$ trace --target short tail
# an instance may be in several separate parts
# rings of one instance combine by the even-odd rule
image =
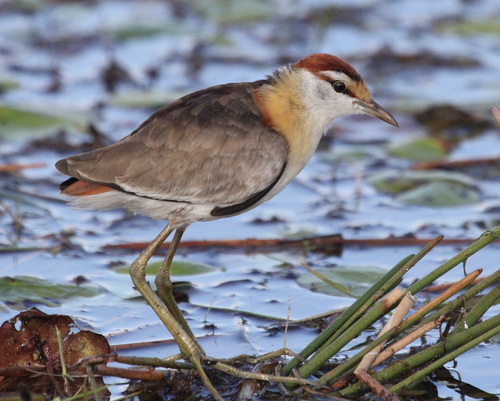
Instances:
[[[73,177],[72,177],[59,185],[62,194],[70,196],[83,196],[94,195],[114,190],[109,187],[94,183],[83,181]]]

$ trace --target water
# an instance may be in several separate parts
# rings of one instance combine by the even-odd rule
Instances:
[[[413,163],[389,157],[385,149],[389,144],[427,134],[413,117],[414,113],[434,104],[454,104],[492,119],[488,109],[499,104],[498,70],[500,65],[498,33],[480,24],[498,18],[499,10],[486,0],[471,2],[387,1],[335,2],[303,1],[273,1],[271,14],[262,13],[257,3],[253,19],[241,22],[249,15],[236,15],[236,22],[226,22],[204,14],[189,2],[176,8],[160,1],[134,2],[100,1],[86,4],[38,2],[33,12],[21,12],[14,3],[0,2],[0,80],[14,81],[18,87],[1,93],[0,102],[50,112],[80,121],[91,121],[114,141],[129,133],[151,113],[151,105],[132,109],[117,106],[116,99],[150,87],[167,96],[226,82],[259,80],[286,60],[295,60],[311,52],[324,51],[346,58],[363,74],[377,102],[393,112],[402,127],[397,130],[369,117],[347,118],[336,121],[323,146],[296,180],[274,199],[242,216],[194,225],[185,233],[185,240],[265,238],[341,233],[346,238],[381,238],[411,234],[427,239],[443,233],[448,238],[475,238],[499,222],[500,185],[497,174],[485,172],[474,178],[481,194],[481,202],[469,206],[436,208],[404,204],[390,195],[378,192],[367,179],[381,169],[409,169]],[[39,307],[46,312],[70,314],[89,328],[107,336],[111,344],[171,338],[149,307],[135,300],[129,276],[115,273],[109,267],[116,262],[131,263],[137,254],[103,249],[104,245],[151,241],[165,223],[126,215],[122,211],[98,212],[72,210],[59,201],[57,185],[63,178],[52,166],[59,159],[79,151],[68,147],[59,149],[44,136],[36,145],[28,146],[39,134],[0,132],[0,163],[46,163],[44,168],[26,170],[14,177],[3,177],[0,198],[0,242],[1,246],[40,247],[39,251],[0,254],[1,276],[29,275],[64,284],[83,274],[92,285],[103,287],[107,292],[95,298],[65,300],[56,308]],[[179,258],[208,263],[217,269],[205,275],[175,278],[190,283],[189,302],[181,304],[191,326],[210,356],[225,357],[245,352],[263,353],[283,346],[283,330],[272,336],[266,329],[271,321],[243,313],[250,312],[285,319],[290,298],[290,319],[299,319],[350,305],[351,299],[315,293],[298,285],[295,278],[304,271],[299,262],[305,260],[311,267],[373,265],[388,269],[417,247],[361,248],[349,247],[339,257],[291,250],[264,253],[215,252],[209,249],[195,253],[179,252]],[[487,392],[499,395],[497,343],[479,347],[456,360],[461,380]],[[499,157],[499,130],[493,128],[473,137],[466,135],[451,150],[447,159]],[[408,285],[457,253],[462,246],[440,246],[424,259],[404,280]],[[497,269],[500,251],[495,243],[468,260],[467,271],[482,267],[488,275]],[[131,82],[119,84],[115,94],[106,93],[101,76],[112,59],[128,72]],[[287,339],[287,345],[297,352],[315,336],[313,329],[297,328]],[[74,127],[60,143],[77,147],[91,139]],[[161,356],[177,352],[174,345],[141,349],[144,355]],[[71,248],[55,254],[48,251],[59,244],[65,231],[72,231]],[[439,397],[462,398],[456,391],[438,383]],[[438,281],[451,282],[463,277],[459,267]],[[0,314],[4,321],[18,313],[8,308]],[[364,149],[369,157],[355,158],[351,152]],[[330,161],[345,153],[342,163],[334,166]],[[226,12],[214,1],[215,15]],[[59,79],[60,91],[47,91]],[[15,220],[22,222],[22,229],[16,231]],[[215,324],[215,332],[206,327],[206,322]],[[291,263],[285,268],[278,259]]]

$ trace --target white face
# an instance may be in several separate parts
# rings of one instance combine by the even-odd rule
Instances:
[[[314,74],[306,70],[302,70],[298,73],[302,74],[301,80],[302,84],[300,90],[304,105],[308,109],[311,116],[310,120],[322,131],[326,130],[331,121],[336,118],[347,115],[365,113],[358,103],[356,98],[344,92],[357,85],[347,75],[341,72],[332,71],[322,72],[331,82],[320,78]]]
[[[369,90],[362,81],[355,81],[343,72],[335,71],[326,71],[319,73],[324,77],[320,77],[306,70],[301,70],[301,84],[300,91],[304,106],[308,111],[310,115],[309,123],[317,129],[321,129],[325,130],[333,119],[343,116],[355,114],[367,114],[378,118],[385,122],[397,127],[398,125],[394,118],[385,110],[372,100]]]

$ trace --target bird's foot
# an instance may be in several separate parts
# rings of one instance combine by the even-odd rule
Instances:
[[[210,391],[215,400],[219,401],[223,401],[223,399],[211,382],[206,373],[203,366],[205,362],[212,360],[206,357],[204,353],[202,355],[199,354],[195,355],[191,355],[187,358],[195,367],[199,374],[204,386]],[[207,365],[211,363],[210,361]]]

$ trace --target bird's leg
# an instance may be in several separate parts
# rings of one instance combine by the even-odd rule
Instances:
[[[170,277],[170,267],[174,256],[186,227],[181,227],[176,230],[168,251],[168,252],[158,273],[155,280],[157,288],[158,294],[169,311],[195,343],[198,344],[196,339],[178,306],[173,295],[173,289]],[[202,348],[198,345],[200,349]]]
[[[143,296],[170,332],[178,344],[183,355],[194,364],[205,386],[212,394],[216,400],[223,401],[223,400],[211,383],[202,366],[202,357],[205,358],[204,353],[197,341],[192,338],[192,333],[188,334],[177,320],[168,310],[156,293],[152,289],[149,283],[146,279],[146,267],[147,263],[154,253],[175,229],[168,224],[162,231],[130,266],[130,274],[133,282],[136,288]],[[176,238],[178,243],[185,229],[185,227],[174,235],[174,243]],[[170,250],[166,256],[170,258],[169,267],[177,246]],[[188,324],[182,319],[186,325]]]
[[[148,261],[159,247],[166,239],[170,234],[175,229],[168,224],[162,231],[130,266],[130,274],[133,282],[136,288],[143,296],[170,332],[177,342],[182,353],[187,356],[199,359],[204,354],[201,348],[184,329],[176,319],[167,309],[160,298],[152,289],[150,285],[146,280],[146,274],[145,270]]]

